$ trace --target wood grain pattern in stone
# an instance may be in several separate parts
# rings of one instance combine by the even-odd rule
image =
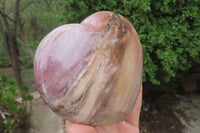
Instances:
[[[136,32],[130,22],[120,15],[112,12],[102,11],[104,12],[98,12],[88,17],[80,24],[73,24],[61,26],[49,33],[41,42],[37,50],[34,62],[34,70],[35,80],[39,91],[51,109],[68,120],[73,122],[98,126],[115,123],[126,119],[132,110],[140,88],[142,80],[142,50],[140,42]]]

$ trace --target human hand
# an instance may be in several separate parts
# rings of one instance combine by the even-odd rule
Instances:
[[[142,101],[142,88],[141,86],[139,94],[134,107],[131,113],[127,119],[121,122],[114,124],[106,126],[94,127],[86,125],[71,123],[73,122],[66,121],[66,133],[139,133],[139,120],[140,112]]]

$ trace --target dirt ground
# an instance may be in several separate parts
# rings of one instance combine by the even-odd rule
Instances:
[[[184,127],[181,122],[176,116],[174,113],[176,103],[177,104],[181,101],[177,98],[176,98],[174,94],[170,93],[166,94],[166,91],[165,93],[160,91],[152,91],[147,94],[144,93],[143,98],[143,103],[140,122],[140,127],[141,133],[182,133],[182,130]]]
[[[185,128],[183,130],[184,133],[199,133],[200,131],[200,94],[198,93],[189,93],[191,94],[183,95],[176,95],[180,100],[181,101],[177,104],[176,105],[176,110],[174,112],[177,117],[181,122],[184,126]]]
[[[143,133],[199,133],[200,131],[200,95],[199,91],[198,91],[191,93],[181,93],[163,90],[162,87],[158,89],[151,89],[148,91],[144,91],[143,96],[143,104],[141,113],[140,126],[140,132]]]

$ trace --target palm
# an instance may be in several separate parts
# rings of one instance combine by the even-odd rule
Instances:
[[[133,110],[130,115],[127,119],[128,120],[123,121],[119,123],[114,124],[106,126],[96,127],[88,126],[86,125],[76,124],[66,121],[66,123],[67,133],[139,133],[139,118],[141,105],[142,99],[142,89],[141,87],[140,92],[138,98],[134,107]]]
[[[133,125],[126,121],[124,121],[122,122],[108,126],[94,128],[96,129],[96,132],[94,133],[139,133],[139,131],[138,127]]]
[[[85,126],[87,125],[73,124],[71,125],[68,133],[139,133],[139,131],[138,127],[134,126],[129,123],[125,121],[115,124],[107,126],[97,127]]]

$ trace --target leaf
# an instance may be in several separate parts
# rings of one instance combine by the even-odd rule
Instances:
[[[5,127],[4,131],[7,132],[17,127],[18,125],[19,124],[15,123],[14,119],[7,118],[3,120],[3,122],[5,126]]]
[[[22,92],[28,92],[29,90],[30,89],[26,86],[21,86],[20,89]]]
[[[27,115],[27,111],[25,109],[21,108],[19,108],[17,112],[18,112],[20,116],[24,116]]]
[[[28,95],[27,98],[28,101],[32,101],[34,97],[32,95]]]

